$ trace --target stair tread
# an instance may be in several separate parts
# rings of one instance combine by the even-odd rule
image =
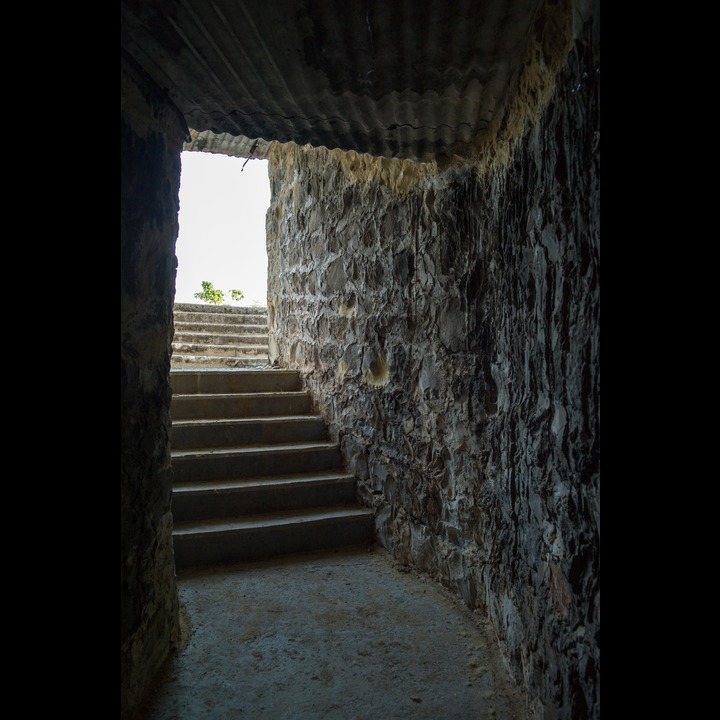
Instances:
[[[191,330],[187,328],[179,327],[176,323],[175,328],[175,334],[172,341],[176,341],[178,335],[182,335],[183,337],[199,335],[214,335],[223,337],[227,336],[232,337],[247,337],[256,340],[258,339],[267,340],[270,336],[266,328],[258,326],[234,325],[230,326],[226,325],[219,325],[215,327],[206,327],[199,330]],[[257,327],[257,330],[253,329]]]
[[[279,511],[243,517],[228,517],[209,520],[182,521],[174,524],[173,535],[186,535],[229,532],[240,530],[298,524],[353,517],[373,517],[373,510],[357,505],[338,505],[333,506],[287,511]]]
[[[230,323],[220,322],[205,322],[195,319],[184,320],[175,320],[173,325],[175,333],[181,332],[182,333],[197,332],[215,334],[223,334],[227,332],[237,333],[240,329],[241,334],[259,334],[264,335],[268,334],[269,330],[267,323],[251,321],[234,322]]]
[[[241,314],[249,312],[267,312],[267,306],[258,304],[248,305],[209,304],[198,302],[177,302],[173,304],[175,309],[195,311],[197,309],[204,311],[216,313],[233,313]]]
[[[189,352],[177,352],[177,348],[173,348],[171,359],[174,360],[181,358],[198,357],[209,359],[213,358],[220,361],[225,361],[242,358],[251,359],[257,363],[258,367],[262,367],[269,369],[268,363],[262,359],[262,354],[255,353],[251,353],[245,356],[239,355],[232,356],[224,355],[209,355],[205,353]],[[218,367],[217,369],[222,369]]]
[[[173,485],[173,494],[184,495],[199,495],[224,491],[259,489],[285,488],[297,485],[321,485],[325,483],[345,483],[349,481],[355,482],[354,476],[339,472],[323,476],[304,473],[300,475],[272,476],[242,480],[216,480],[208,482],[181,482]]]
[[[307,421],[318,422],[323,422],[322,416],[314,414],[294,414],[290,415],[254,416],[231,418],[217,418],[183,419],[173,420],[172,424],[174,427],[215,426],[223,426],[242,425],[254,423],[270,424],[277,423],[303,422]]]
[[[207,331],[193,332],[176,330],[172,342],[174,346],[192,344],[204,346],[221,345],[236,345],[239,343],[249,345],[256,345],[265,346],[269,344],[270,337],[268,333],[230,332],[221,332]]]
[[[190,448],[179,450],[171,450],[172,459],[188,457],[201,457],[238,454],[239,455],[257,452],[264,453],[273,453],[294,452],[300,450],[338,449],[338,444],[332,441],[301,441],[297,442],[264,443],[214,448]]]
[[[216,346],[222,347],[227,346],[237,347],[244,346],[254,346],[264,347],[268,345],[269,336],[265,335],[253,335],[246,333],[241,334],[235,333],[176,333],[173,342],[173,346],[186,345],[193,345],[209,347]]]
[[[181,482],[173,484],[173,493],[210,493],[219,491],[263,487],[288,486],[294,484],[307,484],[333,482],[345,482],[356,479],[338,467],[338,471],[319,473],[300,473],[285,475],[271,475],[235,480],[208,481],[196,482]]]
[[[173,324],[175,328],[185,326],[230,327],[255,326],[263,328],[269,327],[267,316],[255,313],[228,315],[188,312],[174,313]]]
[[[211,335],[219,336],[228,335],[243,337],[262,338],[266,338],[268,335],[267,329],[262,326],[229,325],[219,324],[204,326],[208,329],[192,330],[183,328],[181,324],[175,323],[175,335],[180,334],[187,336],[194,336],[198,335],[202,336]],[[238,330],[246,327],[260,328],[255,332],[249,331],[238,332]]]
[[[256,325],[259,327],[267,327],[267,316],[257,313],[239,313],[235,315],[229,314],[187,312],[183,310],[180,314],[176,312],[173,321],[173,325],[200,325],[204,320],[207,325],[226,325],[230,326],[245,325]],[[206,318],[196,319],[198,315],[203,315],[207,316]],[[212,316],[212,320],[208,319]]]
[[[219,392],[215,393],[211,392],[195,393],[174,393],[172,398],[193,398],[197,399],[216,398],[252,398],[276,396],[289,397],[303,397],[308,395],[307,390],[280,390],[266,391],[228,392]]]
[[[174,347],[201,347],[206,348],[209,350],[232,349],[234,350],[241,349],[250,351],[254,351],[266,349],[266,346],[255,344],[219,344],[195,342],[173,341],[172,346]],[[262,354],[257,352],[251,352],[248,354]]]
[[[263,318],[267,322],[268,314],[266,308],[239,308],[230,312],[220,312],[211,308],[201,306],[199,307],[186,306],[182,307],[174,305],[174,315],[203,315],[212,316],[230,319],[242,318],[250,316]]]
[[[268,348],[269,339],[267,335],[261,336],[253,336],[248,334],[200,333],[191,334],[187,333],[176,333],[172,343],[174,347],[188,346],[213,348],[222,347],[229,347],[238,348],[249,347]]]
[[[185,374],[196,373],[211,374],[213,373],[222,375],[228,372],[232,372],[240,374],[250,374],[255,373],[280,375],[281,374],[290,375],[294,377],[299,377],[299,371],[295,370],[290,370],[282,368],[270,368],[261,370],[242,368],[221,369],[217,368],[185,369],[187,368],[171,368],[171,375],[176,374]]]
[[[266,324],[268,320],[268,316],[266,312],[252,311],[254,312],[232,313],[228,313],[208,312],[204,310],[196,310],[188,309],[182,310],[174,309],[174,322],[196,322],[203,321],[211,323],[224,323],[228,324],[241,323],[245,321],[261,324]]]
[[[266,361],[262,361],[262,355],[257,354],[253,354],[245,356],[219,356],[188,353],[177,353],[173,352],[171,359],[172,362],[188,361],[191,359],[206,362],[215,362],[211,369],[220,369],[226,363],[253,362],[252,369],[269,367]]]

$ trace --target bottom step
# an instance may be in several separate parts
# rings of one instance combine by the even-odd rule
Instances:
[[[374,518],[371,510],[365,508],[329,507],[307,512],[281,512],[265,515],[255,515],[249,518],[227,518],[210,521],[176,523],[173,535],[176,568],[182,568],[204,565],[232,563],[266,558],[278,555],[363,544],[374,541]]]

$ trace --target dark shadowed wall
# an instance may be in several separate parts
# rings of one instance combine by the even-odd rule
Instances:
[[[171,111],[163,95],[130,65],[122,64],[121,158],[122,165],[121,186],[121,699],[122,717],[130,717],[140,701],[145,688],[178,638],[178,603],[172,542],[170,443],[169,445],[171,391],[169,378],[175,272],[180,154],[185,133],[181,119]]]

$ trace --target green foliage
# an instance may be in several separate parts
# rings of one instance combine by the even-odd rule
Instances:
[[[202,281],[202,292],[194,294],[194,297],[200,299],[201,301],[213,304],[220,304],[224,301],[225,295],[223,291],[214,288],[212,283],[208,281]]]
[[[194,297],[202,301],[217,305],[223,303],[225,299],[225,293],[221,290],[215,289],[212,283],[208,281],[202,281],[202,292],[194,294]],[[233,300],[238,301],[244,298],[244,294],[241,290],[233,289],[229,291]]]

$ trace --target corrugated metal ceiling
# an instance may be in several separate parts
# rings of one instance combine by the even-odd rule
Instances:
[[[378,156],[425,160],[451,153],[481,138],[501,112],[519,72],[532,24],[542,0],[448,0],[435,2],[372,0],[122,0],[121,42],[124,49],[169,94],[192,130],[358,151]]]

